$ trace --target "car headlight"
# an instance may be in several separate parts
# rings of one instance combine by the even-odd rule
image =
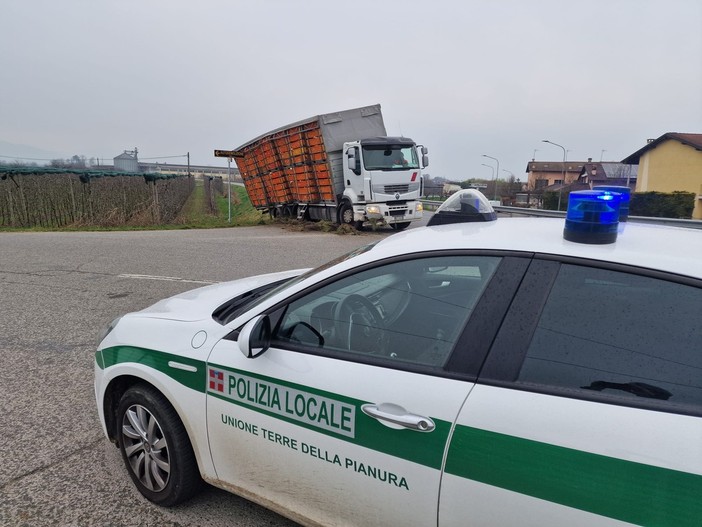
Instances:
[[[379,214],[381,213],[380,208],[379,206],[375,205],[370,205],[366,207],[366,210],[367,214]]]
[[[123,318],[121,316],[116,318],[104,327],[102,329],[98,335],[97,346],[98,348],[103,341],[116,326],[119,321]]]

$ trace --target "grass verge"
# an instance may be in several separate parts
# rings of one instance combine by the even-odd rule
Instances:
[[[233,226],[249,226],[265,224],[270,221],[268,217],[257,210],[252,206],[245,189],[240,186],[232,186],[231,199],[231,221],[229,221],[229,213],[228,196],[215,195],[215,205],[216,209],[214,214],[208,211],[203,184],[196,184],[192,194],[186,202],[173,228],[188,228],[192,229],[205,228],[217,228]]]

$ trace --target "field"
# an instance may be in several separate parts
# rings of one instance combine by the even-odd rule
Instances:
[[[0,167],[0,230],[107,230],[197,228],[255,225],[265,223],[267,218],[253,208],[243,187],[233,186],[231,194],[231,222],[226,192],[221,178],[198,179],[186,176],[105,172],[96,172],[30,167]]]

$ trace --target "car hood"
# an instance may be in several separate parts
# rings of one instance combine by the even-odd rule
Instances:
[[[144,309],[131,314],[133,316],[164,319],[190,322],[210,318],[214,310],[225,302],[252,289],[277,281],[298,276],[309,269],[298,269],[288,271],[259,275],[227,282],[215,284],[191,290],[162,300]]]

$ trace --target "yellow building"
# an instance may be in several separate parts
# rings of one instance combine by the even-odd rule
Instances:
[[[677,133],[669,132],[656,139],[649,140],[648,144],[622,161],[622,163],[639,165],[636,186],[636,192],[659,192],[668,193],[676,191],[686,191],[695,193],[695,205],[692,215],[692,219],[702,219],[702,134]]]

